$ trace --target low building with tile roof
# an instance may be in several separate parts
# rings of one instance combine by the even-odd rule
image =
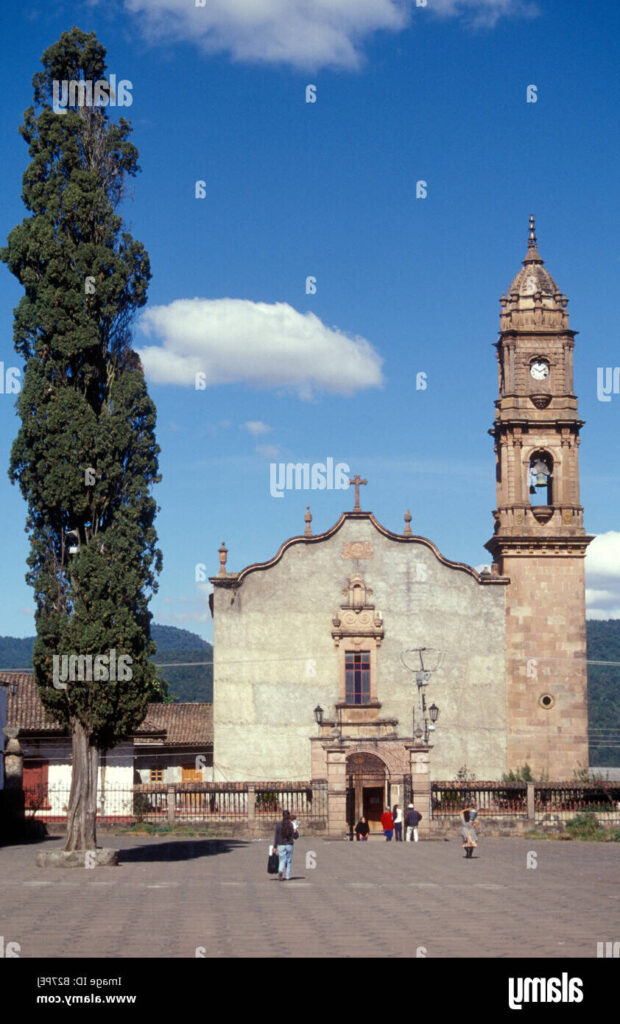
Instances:
[[[132,737],[101,756],[99,770],[98,805],[100,814],[111,817],[126,816],[133,813],[133,783],[166,783],[196,781],[211,781],[213,757],[213,726],[211,703],[190,703],[148,704],[147,715]],[[67,729],[45,711],[32,673],[0,671],[0,694],[4,694],[4,721],[0,720],[0,729],[7,729],[18,741],[23,754],[23,787],[26,794],[26,809],[48,819],[64,817],[71,783],[71,737]]]

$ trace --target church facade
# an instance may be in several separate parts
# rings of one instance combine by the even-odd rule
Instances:
[[[355,505],[324,533],[312,535],[309,509],[304,532],[285,541],[271,560],[230,573],[224,544],[220,550],[220,574],[211,578],[214,627],[214,766],[219,779],[290,781],[327,779],[349,817],[363,813],[377,821],[377,809],[388,797],[403,804],[412,792],[427,791],[430,778],[449,780],[464,766],[479,779],[499,779],[506,770],[529,763],[535,774],[547,773],[550,779],[570,779],[575,768],[588,764],[584,558],[588,543],[579,496],[578,449],[581,426],[573,384],[574,332],[568,328],[567,301],[547,271],[538,252],[532,218],[526,259],[501,304],[500,334],[497,346],[499,391],[492,434],[495,443],[497,490],[494,534],[486,545],[494,560],[488,572],[446,559],[429,539],[414,535],[408,511],[402,529],[394,533],[361,507],[359,476],[355,478]]]

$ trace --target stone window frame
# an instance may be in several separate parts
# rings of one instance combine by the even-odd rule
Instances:
[[[371,685],[372,671],[370,651],[363,651],[358,649],[350,651],[345,650],[345,700],[348,706],[363,707],[369,704],[371,700]],[[368,688],[367,693],[364,692],[363,685],[363,675],[365,671],[365,667],[362,660],[360,667],[362,688],[360,690],[359,695],[362,699],[358,700],[352,699],[347,684],[347,676],[349,668],[347,663],[349,659],[358,657],[362,659],[367,655]],[[354,698],[358,695],[356,687],[354,685],[352,697]],[[356,673],[353,665],[354,677],[354,683]]]
[[[339,697],[338,706],[345,708],[356,708],[360,709],[378,706],[377,683],[377,661],[376,652],[379,645],[373,637],[358,637],[346,636],[339,646]],[[346,693],[346,653],[362,653],[367,651],[370,655],[370,691],[368,703],[360,704],[347,702]]]

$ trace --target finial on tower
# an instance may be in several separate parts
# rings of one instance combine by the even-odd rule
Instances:
[[[528,247],[524,260],[522,262],[524,266],[534,264],[543,264],[543,261],[538,251],[535,227],[535,218],[533,214],[529,216],[529,224]]]
[[[411,513],[408,508],[404,516],[405,526],[404,535],[408,536],[412,535],[411,524],[412,517]]]
[[[219,549],[219,554],[220,566],[219,575],[227,575],[226,565],[228,549],[227,549],[224,541],[222,541],[222,544]]]
[[[312,536],[312,531],[310,525],[312,521],[312,516],[310,512],[310,508],[308,505],[306,508],[306,512],[304,516],[305,525],[304,536]]]

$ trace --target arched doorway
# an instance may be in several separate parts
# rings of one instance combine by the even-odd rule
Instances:
[[[352,831],[362,815],[369,821],[371,831],[381,831],[381,816],[390,798],[390,773],[385,763],[377,756],[371,753],[355,752],[348,756],[346,762],[347,784],[347,821]]]

